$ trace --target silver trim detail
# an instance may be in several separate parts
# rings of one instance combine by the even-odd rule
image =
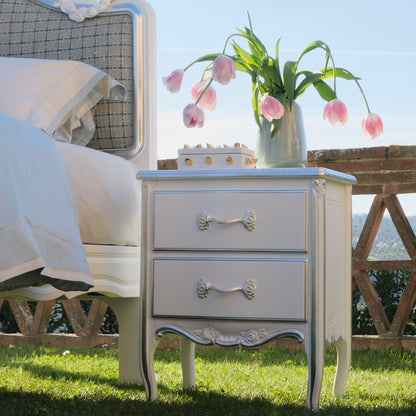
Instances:
[[[315,196],[318,196],[318,198],[322,199],[325,197],[326,193],[326,183],[325,179],[319,178],[321,179],[317,179],[312,182],[313,188],[313,192]]]
[[[197,287],[197,293],[199,298],[203,299],[208,297],[211,290],[218,293],[230,293],[239,291],[243,292],[244,296],[249,300],[254,299],[257,289],[255,280],[247,280],[242,287],[235,287],[227,289],[221,289],[214,286],[205,279],[201,278],[198,282]]]
[[[222,220],[215,218],[211,216],[205,211],[201,211],[198,217],[198,227],[200,231],[204,231],[208,229],[209,225],[211,222],[222,225],[237,223],[241,222],[248,231],[254,231],[256,224],[256,216],[254,212],[248,212],[240,219]]]
[[[160,179],[192,179],[196,178],[200,179],[221,178],[221,179],[228,178],[248,179],[251,178],[269,178],[273,179],[282,178],[327,178],[339,182],[347,182],[355,184],[357,182],[356,178],[350,175],[325,168],[276,168],[274,169],[226,169],[204,170],[173,170],[151,171],[139,171],[139,177],[149,179],[153,178]]]
[[[277,332],[269,335],[264,328],[256,329],[251,329],[240,333],[241,338],[222,335],[212,327],[203,328],[202,330],[195,330],[190,334],[181,329],[170,325],[160,327],[156,331],[156,336],[161,337],[168,333],[177,335],[186,338],[199,345],[217,345],[225,347],[233,347],[237,346],[248,347],[255,347],[263,345],[274,339],[289,338],[294,338],[300,343],[304,343],[304,335],[301,331],[295,330],[286,330]]]

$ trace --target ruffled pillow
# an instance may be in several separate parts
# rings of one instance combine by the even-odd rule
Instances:
[[[0,111],[38,127],[57,140],[82,145],[86,145],[93,136],[95,129],[95,124],[93,118],[93,112],[96,105],[102,98],[120,100],[126,100],[126,89],[119,83],[106,73],[92,66],[81,62],[37,59],[0,57]]]

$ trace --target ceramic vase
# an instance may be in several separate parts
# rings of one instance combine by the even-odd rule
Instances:
[[[279,126],[271,138],[270,135],[272,127],[272,123],[265,118],[261,118],[261,127],[259,130],[256,145],[257,168],[299,168],[307,166],[307,152],[305,135],[302,114],[300,106],[294,101],[291,109],[286,105],[285,112],[282,118]]]

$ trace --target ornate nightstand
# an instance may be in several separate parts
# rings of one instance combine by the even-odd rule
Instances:
[[[356,180],[351,176],[321,168],[298,169],[183,171],[162,171],[140,172],[139,177],[143,182],[143,199],[141,303],[141,368],[147,396],[152,401],[158,397],[153,367],[153,354],[159,340],[166,332],[182,336],[181,347],[184,387],[195,385],[194,358],[194,344],[254,347],[278,338],[292,337],[304,343],[309,367],[307,405],[313,409],[318,409],[324,362],[324,343],[335,343],[339,355],[334,386],[335,394],[343,394],[350,362],[351,340],[351,186]]]

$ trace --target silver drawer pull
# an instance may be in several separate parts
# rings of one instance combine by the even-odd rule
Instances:
[[[231,224],[241,222],[248,231],[254,231],[256,224],[256,216],[254,212],[247,212],[242,219],[220,220],[210,216],[207,212],[203,211],[198,215],[198,226],[199,230],[203,231],[207,230],[210,223],[212,222],[223,225],[227,224]]]
[[[241,291],[247,299],[251,300],[255,297],[256,291],[256,284],[254,280],[248,280],[244,283],[243,287],[236,287],[228,289],[220,289],[214,286],[205,279],[199,279],[197,287],[197,292],[198,296],[202,299],[207,298],[210,291],[213,291],[219,293],[230,293],[234,292]]]

